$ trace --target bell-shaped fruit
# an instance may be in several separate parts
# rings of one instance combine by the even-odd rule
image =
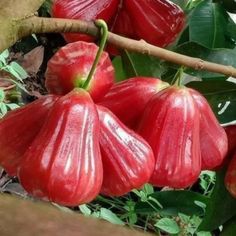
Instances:
[[[115,15],[117,8],[118,8],[119,0],[54,0],[52,7],[52,16],[57,18],[78,19],[88,21],[93,21],[96,19],[102,19],[109,23]],[[91,41],[92,38],[84,34],[66,33],[64,36],[67,42],[73,42],[81,40],[86,41]]]
[[[172,2],[167,0],[124,0],[124,9],[128,12],[133,26],[131,30],[134,29],[137,39],[143,39],[149,43],[162,47],[164,47],[168,45],[174,41],[183,28],[185,20],[184,14],[181,8]]]
[[[225,127],[225,129],[228,139],[228,153],[229,155],[233,153],[234,152],[236,152],[236,125],[232,125]]]
[[[184,188],[193,184],[197,179],[201,170],[201,159],[199,141],[199,110],[188,88],[183,87],[181,88],[173,86],[165,89],[153,96],[147,105],[139,126],[138,131],[150,145],[152,147],[156,161],[154,171],[150,180],[153,185],[161,187],[163,186],[167,186],[175,188]]]
[[[191,93],[195,100],[198,106],[200,117],[200,144],[202,163],[202,170],[212,170],[217,167],[221,165],[227,153],[228,147],[228,142],[226,133],[223,127],[221,127],[212,110],[207,101],[200,93],[196,91],[191,89]]]
[[[236,198],[236,152],[235,150],[234,155],[228,166],[228,168],[226,172],[225,181],[225,185],[228,191],[229,191],[232,196]]]
[[[24,106],[8,112],[6,116],[0,120],[0,165],[6,170],[8,174],[13,176],[16,175],[17,168],[22,159],[23,155],[34,139],[40,130],[47,116],[50,109],[55,102],[59,97],[54,95],[48,95],[42,97],[35,101],[29,104]]]
[[[103,164],[104,174],[103,183],[101,191],[102,194],[110,196],[120,196],[129,192],[135,188],[139,188],[149,181],[151,175],[154,168],[154,156],[151,148],[143,138],[128,128],[111,112],[106,108],[101,106],[97,106],[100,123],[100,144]]]
[[[169,86],[169,84],[162,81],[156,78],[140,77],[135,77],[115,84],[111,88],[107,94],[103,98],[99,104],[106,107],[114,113],[123,123],[132,128],[136,128],[135,127],[141,116],[147,103],[154,94],[165,88]]]
[[[46,79],[45,83],[47,89],[50,93],[63,95],[69,92],[76,87],[82,87],[84,83],[87,78],[94,61],[98,48],[94,43],[90,43],[84,42],[79,41],[74,43],[69,44],[59,49],[55,55],[50,59],[47,66],[47,70],[45,75]],[[108,91],[113,84],[115,80],[114,68],[108,54],[105,52],[103,52],[98,64],[95,72],[87,88],[86,89],[90,94],[94,101],[100,100]]]
[[[87,92],[81,89],[76,89],[66,95],[60,98],[54,105],[48,116],[46,121],[32,144],[28,149],[24,156],[18,171],[18,175],[20,182],[27,192],[34,196],[52,201],[62,205],[73,206],[88,202],[95,198],[99,192],[102,184],[103,172],[99,142],[99,120],[97,111],[95,105]]]

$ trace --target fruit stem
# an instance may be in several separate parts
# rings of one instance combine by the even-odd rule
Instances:
[[[96,20],[95,23],[96,26],[101,28],[101,40],[98,51],[97,52],[95,59],[92,66],[87,78],[84,83],[82,87],[82,88],[86,89],[88,86],[93,76],[100,59],[101,56],[105,47],[108,36],[108,27],[105,21],[100,19],[98,20]]]
[[[186,67],[181,66],[176,73],[171,83],[171,85],[175,85],[179,87],[180,85],[181,87],[184,72],[185,68]]]

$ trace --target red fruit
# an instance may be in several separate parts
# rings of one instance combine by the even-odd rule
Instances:
[[[149,43],[162,47],[166,46],[175,40],[178,35],[183,28],[185,19],[184,14],[181,8],[176,5],[172,2],[167,0],[124,0],[124,6],[125,10],[129,13],[129,17],[131,20],[137,39],[143,39]]]
[[[228,153],[229,155],[233,153],[234,152],[236,152],[236,125],[232,125],[225,127],[225,129],[228,139]]]
[[[188,89],[194,98],[198,106],[200,117],[200,144],[202,163],[202,170],[209,169],[207,170],[212,170],[217,167],[221,165],[227,153],[228,147],[228,142],[226,133],[223,127],[221,127],[219,123],[209,105],[207,101],[201,94],[194,90]]]
[[[92,21],[96,19],[102,19],[109,23],[114,16],[119,4],[119,0],[54,0],[52,7],[52,16],[57,18],[78,19],[88,21]],[[73,42],[81,40],[86,41],[92,41],[92,38],[84,34],[66,33],[64,36],[67,42]]]
[[[121,123],[118,118],[114,115],[106,108],[101,106],[97,106],[100,123],[100,143],[104,172],[104,178],[101,193],[110,196],[120,196],[129,192],[135,188],[139,188],[148,182],[154,167],[154,157],[150,146],[146,142],[145,140]]]
[[[99,122],[96,108],[88,93],[84,90],[78,89],[71,92],[57,101],[53,107],[44,125],[32,144],[26,152],[19,168],[18,175],[20,181],[23,187],[31,194],[37,197],[46,199],[64,205],[72,206],[88,202],[95,198],[99,192],[102,184],[103,172],[99,143]]]
[[[135,39],[137,37],[135,33],[135,26],[134,26],[129,14],[129,13],[123,6],[118,12],[116,17],[111,28],[111,31],[115,32],[116,34],[123,35],[130,38],[134,38]]]
[[[193,184],[197,179],[201,170],[201,159],[199,141],[199,111],[195,102],[191,94],[187,88],[179,88],[173,86],[161,91],[152,97],[147,105],[139,126],[138,131],[150,145],[152,147],[156,161],[155,168],[150,181],[152,184],[160,187],[165,186],[169,186],[175,188],[184,188]]]
[[[225,179],[225,185],[227,189],[230,193],[232,196],[236,198],[236,152],[235,152],[233,157],[229,164],[226,174]]]
[[[49,61],[47,67],[46,76],[46,81],[45,81],[47,90],[51,93],[58,94],[62,95],[68,93],[76,87],[82,87],[89,73],[95,59],[98,48],[95,44],[91,43],[81,42],[76,42],[74,43],[68,44],[60,49],[58,51]],[[103,52],[95,72],[91,81],[86,89],[90,94],[94,101],[97,101],[103,97],[108,91],[113,84],[115,80],[114,69],[107,53]]]
[[[40,130],[47,116],[50,109],[55,102],[59,96],[49,95],[41,98],[29,104],[15,110],[8,112],[6,116],[0,120],[0,165],[6,170],[8,174],[12,176],[16,175],[16,170],[22,159],[22,157],[28,147],[33,141],[36,136]]]
[[[138,122],[141,116],[146,105],[150,99],[154,94],[167,87],[168,83],[163,82],[160,80],[155,78],[141,77],[136,77],[120,82],[112,86],[112,87],[102,100],[101,100],[100,104],[108,108],[125,124],[130,127],[134,128]]]

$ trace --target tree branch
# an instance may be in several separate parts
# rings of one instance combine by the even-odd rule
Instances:
[[[231,66],[227,66],[206,61],[199,58],[195,58],[176,53],[159,47],[154,46],[142,40],[138,41],[120,36],[113,33],[109,33],[108,38],[108,42],[113,45],[119,48],[126,49],[130,51],[154,56],[166,61],[192,68],[196,70],[202,70],[217,73],[223,74],[227,76],[231,76],[236,77],[236,68]],[[98,37],[99,31],[93,23],[79,20],[62,19],[54,18],[46,18],[33,16],[25,19],[21,20],[19,28],[17,37],[18,39],[24,37],[33,33],[59,33],[71,32],[73,33],[78,32],[88,34],[95,37]]]

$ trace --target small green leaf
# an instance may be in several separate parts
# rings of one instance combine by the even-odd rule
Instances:
[[[198,231],[197,236],[211,236],[213,235],[209,232],[203,231],[199,232]]]
[[[13,110],[20,107],[19,105],[14,103],[9,103],[11,104],[6,104],[7,107],[11,110]]]
[[[84,205],[80,205],[79,207],[80,211],[84,214],[82,215],[89,216],[91,215],[91,211],[86,204],[82,204]]]
[[[3,51],[0,55],[6,59],[9,57],[9,50],[7,49]]]
[[[0,114],[1,112],[0,117],[2,117],[6,114],[8,110],[7,111],[7,107],[5,103],[1,102],[0,105]]]
[[[5,98],[5,94],[4,90],[0,88],[0,102],[3,102]]]
[[[14,62],[11,62],[9,66],[17,72],[21,79],[26,79],[28,76],[27,72],[25,71],[23,67],[22,67],[17,63],[13,61]]]
[[[101,208],[100,213],[100,218],[101,218],[111,223],[119,225],[124,225],[124,223],[121,219],[120,220],[116,214],[115,214],[110,210],[105,208]]]
[[[172,219],[167,218],[163,218],[159,220],[154,226],[160,229],[161,230],[166,232],[170,234],[178,234],[180,231],[180,229],[177,223]]]

